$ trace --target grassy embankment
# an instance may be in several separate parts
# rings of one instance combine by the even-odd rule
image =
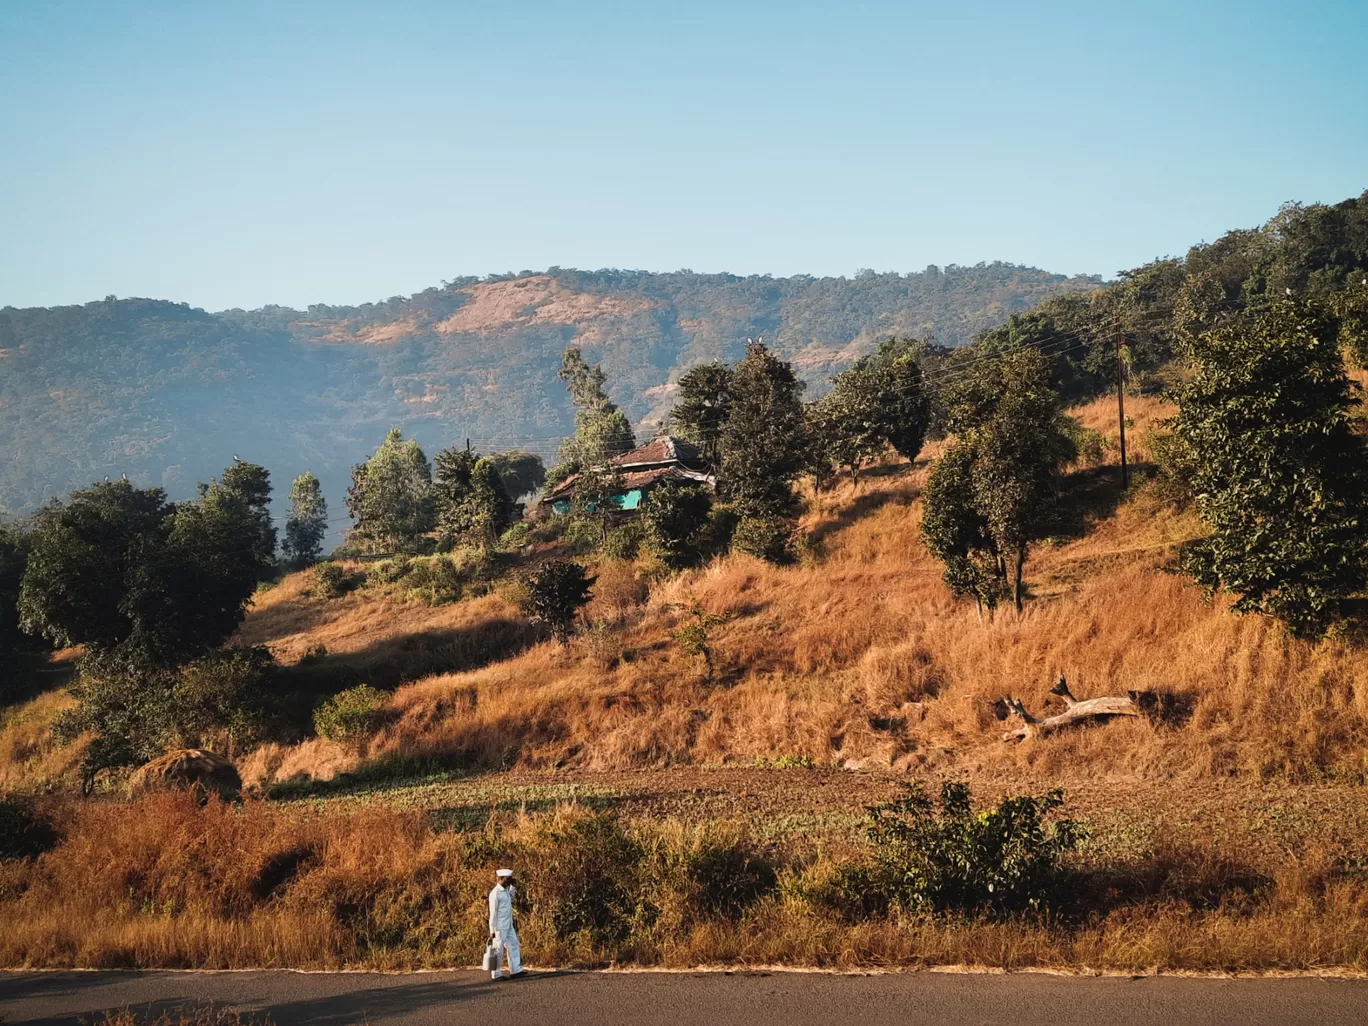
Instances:
[[[41,859],[0,869],[0,914],[18,927],[0,938],[0,963],[105,965],[425,965],[470,963],[480,944],[480,900],[494,862],[516,858],[532,879],[524,945],[538,962],[921,964],[944,962],[1113,968],[1368,968],[1368,805],[1361,797],[1368,726],[1368,656],[1348,638],[1305,645],[1258,618],[1236,618],[1163,567],[1198,524],[1161,506],[1144,486],[1118,502],[1114,469],[1080,467],[1069,482],[1076,522],[1027,564],[1033,596],[1023,616],[1004,610],[980,625],[971,606],[953,603],[917,536],[925,464],[882,467],[815,499],[803,523],[814,545],[802,565],[780,569],[737,557],[650,586],[630,563],[604,563],[586,634],[567,648],[536,640],[506,593],[433,608],[368,589],[331,601],[313,596],[305,573],[260,596],[241,635],[292,662],[324,644],[318,671],[341,670],[396,689],[383,726],[355,753],[318,740],[261,749],[242,764],[255,783],[297,782],[239,810],[164,798],[143,805],[53,803],[67,840]],[[998,924],[852,916],[831,885],[843,860],[860,857],[858,811],[902,774],[967,776],[986,795],[1058,784],[1073,792],[1095,834],[1076,859],[1075,897],[1055,921]],[[1119,722],[1009,747],[989,700],[1010,692],[1040,712],[1060,671],[1081,697],[1146,688],[1175,696],[1168,718]],[[75,756],[46,743],[40,726],[62,698],[48,695],[9,713],[0,734],[0,779],[12,786],[67,774]],[[621,922],[579,930],[563,910],[576,873],[629,880]],[[607,863],[566,837],[598,806],[621,812],[626,842]],[[740,861],[775,875],[725,908],[705,893],[714,875],[689,869]],[[693,601],[715,617],[713,678],[671,639]],[[488,776],[436,776],[398,787],[384,769],[439,765]],[[1083,424],[1107,431],[1114,407],[1104,400],[1077,412]],[[1132,401],[1136,444],[1158,404]],[[317,783],[341,771],[361,771],[346,787]]]

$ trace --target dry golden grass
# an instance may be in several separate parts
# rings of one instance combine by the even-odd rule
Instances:
[[[520,928],[525,955],[533,965],[793,964],[843,967],[975,964],[1010,968],[1067,966],[1130,971],[1368,969],[1368,883],[1328,849],[1301,850],[1270,871],[1199,836],[1152,843],[1138,858],[1094,879],[1083,866],[1084,906],[1052,924],[879,918],[850,923],[833,914],[820,897],[837,865],[810,847],[766,854],[778,866],[778,886],[743,910],[739,921],[703,911],[692,888],[658,874],[707,845],[717,852],[750,851],[746,828],[727,822],[639,823],[629,828],[640,846],[636,864],[657,868],[643,881],[657,914],[615,937],[592,937],[558,928],[553,903],[577,862],[559,858],[567,830],[585,814],[565,806],[538,816],[512,814],[474,832],[434,831],[421,814],[371,807],[321,813],[292,806],[199,804],[189,795],[164,795],[129,804],[93,804],[59,813],[66,840],[42,859],[0,864],[0,965],[11,967],[365,967],[387,969],[465,965],[474,963],[484,939],[486,892],[494,866],[508,860],[524,869],[530,898]]]
[[[38,781],[59,781],[73,779],[84,754],[84,744],[58,746],[51,737],[51,726],[56,714],[76,704],[65,692],[60,690],[46,693],[26,702],[0,711],[0,791],[29,786]]]
[[[586,618],[596,626],[571,644],[533,643],[515,608],[496,595],[434,609],[360,592],[326,604],[303,595],[306,575],[296,575],[259,599],[241,638],[268,643],[287,660],[322,642],[334,657],[401,680],[386,723],[365,752],[368,757],[437,758],[476,767],[574,767],[591,770],[803,756],[816,762],[912,769],[1010,770],[1153,777],[1247,774],[1260,777],[1361,779],[1368,770],[1368,657],[1348,642],[1298,643],[1266,619],[1235,616],[1165,568],[1181,542],[1202,531],[1196,519],[1161,507],[1142,485],[1118,506],[1113,467],[1080,470],[1071,484],[1089,511],[1074,534],[1036,547],[1026,569],[1033,597],[1022,616],[1007,608],[979,624],[971,605],[953,600],[918,537],[924,462],[879,467],[816,497],[803,523],[818,556],[804,565],[782,568],[735,556],[647,588],[629,563],[604,564]],[[1063,672],[1081,697],[1143,688],[1176,696],[1177,720],[1122,722],[1016,746],[1003,745],[990,700],[1012,693],[1037,712],[1049,706],[1048,686]],[[705,679],[702,661],[681,652],[671,636],[693,601],[724,622],[712,630],[716,676]],[[433,651],[414,641],[446,631],[468,647]],[[1135,399],[1137,425],[1167,414],[1155,400]],[[275,752],[270,757],[308,772],[316,757]],[[444,658],[473,668],[421,677]],[[1102,422],[1102,401],[1079,414]]]
[[[257,596],[234,643],[249,645],[266,644],[281,661],[289,665],[322,645],[328,654],[318,662],[320,673],[341,666],[368,683],[386,688],[431,673],[435,669],[478,665],[524,647],[532,636],[524,619],[512,605],[496,594],[433,607],[413,598],[406,599],[383,590],[364,589],[331,600],[315,596],[312,570],[287,576],[281,583]]]

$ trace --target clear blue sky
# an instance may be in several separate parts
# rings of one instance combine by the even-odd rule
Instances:
[[[935,3],[578,2],[382,3],[0,0],[0,305],[50,305],[125,294],[172,298],[208,308],[363,301],[419,290],[458,275],[561,266],[832,274],[1004,259],[1060,271],[1108,274],[1269,217],[1284,200],[1336,201],[1368,189],[1368,9],[1363,2]]]

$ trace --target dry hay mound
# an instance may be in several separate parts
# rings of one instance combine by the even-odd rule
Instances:
[[[197,788],[209,793],[217,793],[223,800],[232,800],[239,796],[242,784],[238,771],[230,760],[213,752],[197,749],[183,749],[169,752],[143,766],[134,773],[129,783],[129,794],[135,796],[160,791],[187,788]]]

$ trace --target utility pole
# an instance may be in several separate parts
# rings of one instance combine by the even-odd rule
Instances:
[[[1119,331],[1115,335],[1116,383],[1117,394],[1120,455],[1121,481],[1123,492],[1128,486],[1128,474],[1126,450],[1124,400],[1123,386],[1124,372],[1122,356],[1123,337]]]

